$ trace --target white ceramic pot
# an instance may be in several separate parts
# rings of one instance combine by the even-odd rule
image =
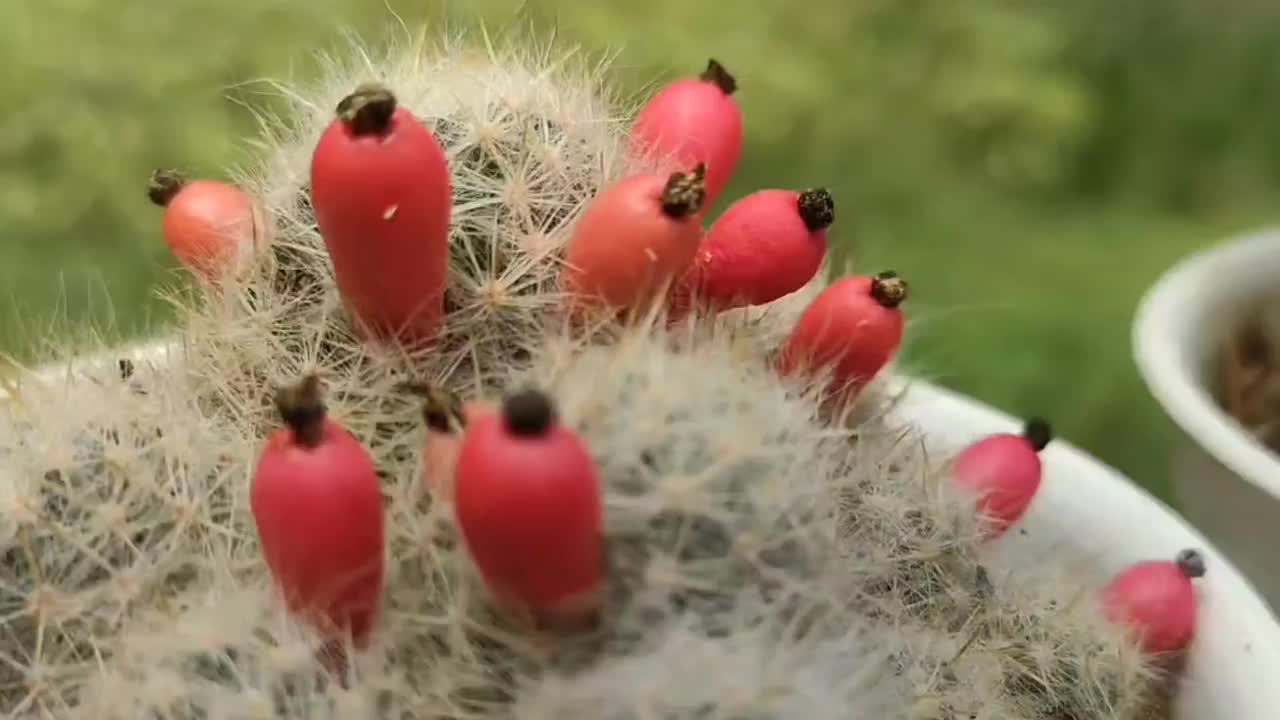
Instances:
[[[1274,608],[1280,608],[1280,475],[1280,457],[1256,440],[1214,400],[1211,389],[1217,350],[1229,330],[1249,312],[1252,301],[1280,290],[1280,230],[1269,230],[1235,238],[1183,260],[1163,276],[1144,297],[1135,319],[1133,338],[1136,363],[1150,391],[1179,430],[1179,440],[1171,460],[1171,483],[1182,512],[1240,567]]]
[[[1280,710],[1280,625],[1256,590],[1221,552],[1173,511],[1114,470],[1058,438],[1042,452],[1045,474],[1041,489],[1023,521],[1028,534],[1010,533],[1011,551],[1030,561],[1068,545],[1093,557],[1103,572],[1112,573],[1137,560],[1172,558],[1182,548],[1198,548],[1206,555],[1208,572],[1199,582],[1201,606],[1198,636],[1191,650],[1188,667],[1175,707],[1175,720],[1277,720]],[[968,398],[927,383],[911,380],[896,413],[917,426],[943,449],[957,447],[991,432],[1020,432],[1022,421]]]
[[[1007,550],[1032,563],[1038,555],[1059,552],[1065,544],[1094,557],[1102,571],[1112,573],[1137,560],[1171,558],[1186,547],[1202,550],[1209,573],[1198,582],[1201,600],[1200,632],[1190,652],[1188,669],[1175,707],[1174,720],[1276,720],[1280,715],[1280,626],[1253,588],[1222,554],[1176,514],[1115,471],[1058,438],[1041,454],[1045,464],[1045,483],[1022,523],[1029,534],[1010,533]],[[896,418],[913,424],[935,443],[936,452],[948,452],[988,433],[1020,431],[1021,421],[975,401],[926,382],[896,376],[889,379],[889,390],[902,392],[894,411]],[[114,363],[119,356],[162,359],[169,346],[136,347],[85,361]],[[67,373],[65,367],[50,373]]]

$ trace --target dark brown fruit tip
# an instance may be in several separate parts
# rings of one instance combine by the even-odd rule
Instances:
[[[1177,555],[1175,562],[1183,574],[1188,578],[1193,579],[1203,577],[1206,573],[1206,564],[1202,553],[1194,549],[1185,549]]]
[[[879,273],[872,279],[871,296],[884,307],[891,309],[896,308],[908,297],[908,284],[892,270]]]
[[[661,200],[663,212],[672,218],[680,219],[694,215],[701,210],[706,198],[706,188],[705,183],[706,163],[699,163],[692,172],[686,173],[677,172],[672,174],[665,185]]]
[[[1022,435],[1037,453],[1043,450],[1053,440],[1053,433],[1051,424],[1043,418],[1030,418],[1025,422]]]
[[[184,175],[173,169],[156,169],[150,176],[147,189],[148,197],[156,206],[164,207],[185,187],[187,180]]]
[[[800,193],[798,203],[799,214],[810,232],[815,232],[826,229],[832,225],[835,219],[835,209],[834,200],[829,191],[824,188],[815,188]]]
[[[304,447],[316,447],[320,441],[327,412],[322,396],[322,388],[319,376],[313,373],[305,376],[295,384],[283,387],[277,390],[275,397],[276,408],[286,426],[292,431],[297,442]]]
[[[508,431],[515,435],[532,437],[545,434],[557,420],[557,411],[551,398],[543,391],[533,388],[529,388],[509,394],[503,399],[502,412]]]
[[[724,66],[714,59],[709,59],[706,69],[700,74],[699,78],[704,81],[714,84],[726,95],[733,95],[737,89],[737,82],[733,75],[728,72]]]
[[[358,136],[384,134],[390,126],[391,120],[397,106],[397,99],[391,90],[380,84],[374,83],[367,83],[361,85],[354,91],[339,102],[336,108],[336,115],[350,130],[353,135]]]

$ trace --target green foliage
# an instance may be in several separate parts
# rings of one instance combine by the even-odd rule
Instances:
[[[1068,67],[1087,83],[1101,113],[1077,160],[1076,189],[1092,195],[1142,195],[1166,207],[1184,211],[1203,210],[1230,200],[1234,195],[1272,186],[1280,173],[1280,94],[1280,5],[1264,0],[1232,0],[1226,3],[1206,3],[1195,0],[1150,0],[1122,3],[1090,0],[1060,5],[1061,26],[1068,41]]]
[[[809,2],[800,10],[786,0],[763,0],[732,14],[721,4],[663,0],[582,4],[569,11],[553,0],[532,0],[521,5],[521,12],[554,23],[560,30],[594,48],[626,41],[623,56],[636,86],[691,72],[712,55],[726,62],[742,83],[741,101],[749,118],[752,144],[746,152],[765,166],[804,181],[788,164],[817,177],[840,178],[856,174],[858,184],[877,194],[911,198],[920,194],[922,180],[945,176],[996,181],[1007,187],[1052,186],[1068,168],[1062,148],[1074,147],[1090,128],[1092,112],[1086,86],[1057,65],[1063,42],[1046,13],[1031,5],[1003,0],[972,0],[962,3],[921,0],[860,0],[856,2]]]
[[[271,103],[254,79],[314,74],[313,52],[333,47],[345,27],[368,36],[401,18],[410,26],[448,14],[458,22],[486,21],[493,32],[533,27],[598,52],[617,50],[614,75],[634,98],[661,81],[699,70],[709,56],[722,60],[739,78],[748,134],[743,163],[721,206],[753,188],[827,185],[837,196],[836,243],[867,269],[892,266],[914,278],[916,324],[908,360],[919,371],[1016,412],[1051,415],[1063,434],[1152,486],[1160,486],[1166,433],[1128,360],[1128,324],[1140,292],[1179,255],[1222,234],[1269,218],[1266,194],[1280,175],[1280,7],[1265,0],[1026,1],[1022,0],[760,0],[739,5],[682,0],[476,0],[432,3],[301,0],[143,3],[47,0],[0,3],[0,63],[8,70],[9,106],[0,116],[0,304],[0,350],[21,351],[59,319],[118,323],[120,332],[133,335],[168,313],[152,296],[155,284],[175,282],[153,208],[142,193],[146,175],[159,164],[215,175],[244,159],[255,127],[249,106]]]
[[[4,3],[0,10],[0,66],[7,68],[8,109],[0,115],[0,215],[5,221],[0,280],[6,306],[0,320],[0,348],[40,338],[52,319],[50,308],[60,302],[67,318],[110,322],[114,317],[103,301],[108,293],[124,330],[136,330],[148,313],[165,310],[153,297],[154,283],[167,281],[172,264],[157,232],[158,211],[146,201],[145,178],[155,166],[175,165],[195,173],[220,174],[226,166],[239,161],[256,126],[244,101],[257,102],[247,81],[288,72],[291,64],[310,53],[316,41],[334,37],[352,13],[333,13],[332,3],[259,4],[173,0],[163,3],[104,3],[94,0]]]

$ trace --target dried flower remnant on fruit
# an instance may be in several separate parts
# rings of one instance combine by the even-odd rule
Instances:
[[[1195,549],[1184,549],[1178,553],[1175,559],[1176,564],[1186,577],[1194,579],[1204,577],[1207,571],[1206,564],[1202,553]]]
[[[1042,451],[1049,445],[1053,438],[1052,425],[1044,418],[1032,417],[1025,422],[1022,435],[1036,452]]]
[[[829,228],[835,222],[835,207],[834,198],[824,187],[805,191],[800,194],[798,200],[798,209],[801,217],[808,229],[813,232]]]
[[[908,284],[894,271],[882,271],[874,277],[871,287],[871,294],[880,304],[887,308],[896,308],[908,298]]]
[[[699,76],[701,80],[714,84],[726,95],[733,95],[737,90],[737,82],[735,77],[718,61],[713,58],[708,60],[708,64],[706,68]]]
[[[314,448],[320,443],[327,411],[322,395],[321,379],[315,374],[308,374],[297,383],[278,388],[275,398],[276,407],[283,421],[292,431],[299,445]]]
[[[700,163],[689,173],[676,172],[671,175],[664,189],[662,197],[662,208],[665,213],[674,218],[683,218],[697,214],[702,208],[706,195],[705,179],[706,171],[706,163]]]
[[[532,437],[544,434],[558,420],[556,409],[550,398],[542,391],[532,388],[527,388],[505,397],[502,404],[502,411],[507,429],[515,435]]]
[[[335,109],[335,113],[350,129],[353,135],[360,136],[386,133],[397,106],[395,95],[387,88],[379,84],[368,83],[362,85],[339,102]]]
[[[148,183],[147,193],[151,202],[160,207],[166,207],[170,202],[187,184],[187,179],[185,175],[176,170],[160,168],[153,171]]]

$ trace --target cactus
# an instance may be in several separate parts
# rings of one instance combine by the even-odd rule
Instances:
[[[546,44],[493,46],[481,53],[452,35],[432,45],[421,36],[389,45],[382,54],[360,48],[348,58],[328,58],[321,81],[310,87],[281,91],[290,106],[282,116],[264,118],[269,149],[258,166],[246,171],[243,183],[257,192],[273,219],[274,249],[230,291],[229,317],[217,319],[243,327],[276,325],[279,348],[291,357],[319,350],[327,355],[321,364],[343,366],[370,362],[352,343],[348,323],[333,292],[332,273],[312,216],[307,179],[311,151],[341,98],[362,81],[378,81],[394,89],[399,101],[437,135],[452,168],[455,201],[451,221],[449,281],[444,302],[450,318],[442,343],[427,357],[389,359],[429,371],[432,379],[467,392],[490,383],[525,355],[524,339],[542,332],[546,314],[559,305],[559,260],[570,224],[602,186],[649,161],[626,153],[622,108],[603,83],[600,69]]]
[[[319,86],[289,91],[291,113],[267,126],[264,163],[244,178],[271,220],[268,249],[232,278],[172,296],[179,309],[175,352],[163,362],[99,366],[54,378],[25,375],[0,406],[0,657],[0,712],[71,718],[552,718],[780,720],[794,718],[1137,720],[1155,711],[1167,679],[1124,631],[1108,623],[1071,556],[1044,574],[1008,563],[981,542],[972,501],[942,483],[946,450],[886,418],[891,393],[873,384],[851,406],[834,407],[822,397],[822,378],[784,379],[773,372],[773,352],[826,277],[772,304],[668,322],[661,310],[584,331],[560,317],[559,249],[581,208],[603,185],[640,166],[623,150],[624,117],[607,96],[598,68],[565,70],[549,50],[492,49],[478,55],[452,37],[435,48],[414,41],[332,62]],[[548,392],[562,421],[584,439],[600,472],[605,508],[606,592],[589,622],[572,627],[545,627],[492,601],[459,536],[448,495],[425,481],[424,418],[439,400],[491,400],[528,385]],[[456,188],[445,334],[433,349],[410,352],[366,344],[352,331],[306,203],[307,154],[338,97],[369,78],[390,85],[441,140],[451,160]],[[323,378],[327,410],[371,450],[384,482],[387,536],[384,610],[370,648],[349,648],[284,612],[258,551],[247,483],[266,431],[279,425],[273,389],[311,371]]]

